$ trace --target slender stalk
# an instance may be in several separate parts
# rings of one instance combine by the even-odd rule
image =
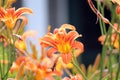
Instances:
[[[87,78],[78,65],[73,61],[72,62],[72,63],[76,68],[80,74],[84,77],[85,80],[89,80]]]
[[[5,64],[4,64],[4,60],[5,60],[5,51],[4,51],[5,49],[4,49],[4,40],[2,40],[3,41],[3,45],[2,45],[2,54],[3,56],[2,55],[3,63],[2,63],[2,69],[4,70],[2,72],[3,72],[3,75],[5,74],[5,71],[4,71],[5,70]],[[4,76],[3,77],[4,77]]]
[[[119,63],[118,68],[116,76],[116,80],[120,79],[119,78],[120,70],[120,53],[119,56],[119,61],[118,65]]]
[[[100,74],[100,80],[102,79],[103,72],[104,68],[104,62],[106,54],[107,47],[104,45],[102,49],[102,54],[100,66],[101,69]]]
[[[106,45],[107,37],[104,43],[104,45],[102,49],[102,53],[101,66],[100,79],[102,79],[103,72],[104,68],[104,60],[106,55],[106,51],[107,49]],[[99,22],[101,31],[102,36],[103,35],[107,34],[106,30],[105,26],[106,27],[104,22],[99,18]],[[101,5],[100,1],[97,1],[97,7],[98,11],[100,11],[104,17],[104,6],[101,6]]]
[[[7,0],[2,0],[2,5],[3,7],[5,5],[5,1]]]
[[[113,74],[112,65],[112,58],[111,60],[112,56],[112,53],[110,51],[109,63],[109,67],[110,79],[112,80],[112,72]]]
[[[104,22],[102,22],[103,30],[104,34],[106,34],[107,33],[106,28],[106,26]],[[104,10],[105,6],[104,5],[99,8],[101,8],[101,12],[104,17]]]
[[[112,72],[113,74],[112,65],[112,51],[113,47],[111,38],[112,36],[112,34],[110,32],[110,37],[108,41],[110,45],[110,51],[109,55],[110,53],[109,60],[109,69],[111,80],[112,80]]]
[[[80,68],[80,67],[76,58],[74,54],[75,50],[72,51],[73,60],[72,58],[72,63],[78,71],[84,78],[85,80],[89,80],[87,78]]]
[[[104,27],[106,27],[104,22],[99,18],[99,20],[100,30],[102,35],[106,34],[106,28]],[[97,8],[99,12],[100,10],[103,16],[104,16],[104,6],[101,6],[101,5],[100,1],[97,1]]]
[[[1,80],[3,75],[2,70],[2,63],[0,63],[0,68]],[[0,45],[1,47],[2,45],[3,44]]]
[[[119,41],[119,50],[118,63],[118,69],[116,75],[116,80],[120,79],[119,78],[120,70],[120,39]],[[120,33],[119,35],[119,40],[120,38]]]
[[[107,32],[106,36],[102,49],[102,53],[100,66],[101,70],[100,75],[100,80],[102,79],[103,72],[104,68],[104,61],[106,54],[106,50],[107,52],[108,46],[106,44],[107,40],[108,42],[110,31],[111,33],[112,28],[110,27],[109,26],[108,33]]]
[[[10,62],[9,57],[10,57],[10,53],[9,49],[10,51],[9,45],[9,43],[7,47],[9,48],[5,50],[7,50],[6,53],[6,59],[8,60],[8,64],[6,66],[6,71],[4,77],[4,79],[8,78],[6,77],[8,73],[7,70],[8,72],[9,60]],[[10,37],[9,36],[9,32],[8,31],[6,27],[6,32],[8,40]]]

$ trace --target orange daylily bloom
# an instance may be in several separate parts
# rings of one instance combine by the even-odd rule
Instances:
[[[109,34],[108,37],[109,38],[111,38],[111,44],[112,43],[114,47],[114,48],[118,49],[119,47],[119,35],[116,33],[115,32],[113,28],[111,37],[110,36]],[[103,45],[106,38],[106,35],[103,35],[99,37],[98,39],[99,43],[100,41],[102,45]],[[118,24],[116,23],[114,23],[114,28],[120,32],[120,29],[118,29]],[[108,45],[110,43],[106,42],[105,45]]]
[[[18,19],[24,14],[29,13],[27,14],[32,14],[32,10],[28,8],[22,7],[24,8],[20,8],[16,10],[14,9],[16,8],[3,9],[5,8],[0,7],[0,20],[4,22],[5,22],[6,26],[9,28],[13,28],[15,24],[17,19]]]
[[[82,43],[78,41],[74,40],[79,37],[80,37],[80,36],[76,30],[75,32],[75,27],[69,24],[64,24],[58,29],[56,28],[53,33],[50,33],[50,32],[42,38],[40,40],[40,44],[45,47],[49,47],[48,51],[47,49],[47,54],[50,58],[51,57],[53,53],[58,52],[60,52],[64,63],[69,63],[71,61],[72,57],[72,51],[73,49],[77,50],[77,55],[79,50],[79,53],[82,53],[84,49],[84,47]],[[67,32],[66,29],[72,30],[68,32]]]
[[[114,48],[119,49],[119,36],[115,34],[112,34],[111,39],[111,43],[113,44]],[[103,46],[106,36],[107,35],[103,35],[99,37],[98,40],[99,41],[100,41]],[[105,45],[108,45],[109,43],[107,41]],[[110,36],[107,37],[110,38]]]
[[[17,58],[13,66],[11,67],[10,72],[13,73],[14,71],[18,71],[20,67],[21,63],[25,62],[24,63],[24,68],[22,72],[22,76],[24,76],[26,72],[27,71],[31,71],[36,75],[32,75],[34,76],[34,80],[41,80],[49,78],[47,79],[49,80],[53,80],[53,75],[61,76],[62,74],[59,73],[62,71],[52,71],[52,69],[48,68],[50,67],[46,65],[39,62],[38,60],[30,58],[31,57],[21,56]]]

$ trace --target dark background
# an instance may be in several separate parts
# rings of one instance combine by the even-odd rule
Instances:
[[[83,42],[85,49],[85,50],[81,57],[82,59],[81,58],[82,63],[84,63],[87,67],[89,64],[93,64],[95,58],[97,54],[101,52],[101,45],[98,41],[98,38],[100,35],[101,34],[100,31],[99,23],[96,24],[97,18],[97,17],[90,8],[87,2],[87,0],[69,0],[69,23],[74,25],[79,33],[83,35],[83,37],[79,39],[82,43]],[[95,1],[94,4],[96,5]]]

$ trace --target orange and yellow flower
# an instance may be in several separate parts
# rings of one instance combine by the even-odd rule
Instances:
[[[116,33],[115,32],[114,28],[112,31],[112,35],[110,36],[109,34],[107,38],[112,40],[111,41],[109,44],[109,41],[104,44],[106,45],[111,44],[115,47],[113,48],[119,49],[119,35]],[[98,40],[99,41],[100,41],[102,45],[103,45],[106,38],[106,35],[103,35],[99,37]],[[116,23],[114,23],[114,27],[119,33],[120,31],[120,29],[117,27],[120,26]]]
[[[42,80],[48,78],[49,80],[53,80],[53,75],[59,76],[63,75],[61,73],[61,71],[53,71],[51,70],[53,69],[49,68],[50,64],[49,66],[45,64],[41,64],[45,62],[40,63],[38,60],[30,58],[31,57],[23,56],[19,56],[16,60],[12,66],[10,70],[10,73],[13,73],[15,71],[19,71],[21,64],[24,63],[24,67],[22,71],[21,72],[21,76],[22,76],[26,75],[26,71],[32,71],[34,75],[31,76],[34,76],[34,80]],[[28,75],[30,74],[28,73],[27,73]]]
[[[28,8],[22,7],[24,8],[20,8],[16,10],[14,9],[16,8],[3,9],[5,8],[0,7],[0,21],[2,21],[6,23],[4,24],[8,27],[6,28],[13,28],[15,24],[17,19],[18,19],[24,14],[29,13],[27,14],[32,14],[32,10]]]
[[[76,30],[75,32],[75,27],[69,24],[64,24],[58,29],[56,28],[53,33],[50,32],[42,38],[40,38],[40,44],[45,47],[46,47],[50,48],[47,50],[47,54],[50,58],[51,57],[53,53],[58,52],[60,52],[62,57],[63,62],[65,63],[69,63],[71,61],[72,57],[72,51],[73,49],[77,50],[76,52],[78,53],[76,54],[81,53],[82,53],[84,49],[84,47],[82,43],[78,41],[74,40],[79,37],[80,37],[80,36]],[[66,30],[66,29],[70,30],[68,33]]]

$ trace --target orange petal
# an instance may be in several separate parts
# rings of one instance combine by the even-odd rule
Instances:
[[[39,38],[40,45],[43,47],[49,47],[50,45],[48,43],[44,42],[40,39]]]
[[[99,37],[98,40],[99,41],[104,41],[106,37],[106,35],[103,35]]]
[[[15,7],[13,8],[6,9],[7,13],[7,15],[14,15],[15,11]]]
[[[22,39],[25,40],[29,37],[35,37],[37,34],[37,32],[33,30],[29,30],[25,32],[24,32],[22,36]]]
[[[19,17],[20,15],[27,14],[32,14],[33,13],[31,9],[30,8],[22,7],[23,8],[18,8],[15,12],[14,16]]]
[[[48,58],[49,57],[52,57],[52,54],[58,51],[56,50],[58,49],[53,48],[49,48],[46,53],[47,53]]]
[[[76,30],[74,26],[69,24],[64,24],[59,28],[61,29],[65,29]]]
[[[56,43],[52,36],[47,35],[45,36],[41,39],[39,41],[41,45],[41,43],[44,44],[44,43],[50,46],[56,47]]]
[[[5,9],[1,7],[0,8],[0,18],[4,18],[4,17],[6,13]]]
[[[70,31],[67,36],[67,41],[71,41],[70,42],[74,40],[79,37],[81,36],[77,33],[79,32],[74,31]]]
[[[102,45],[106,37],[106,35],[103,35],[99,37],[98,39],[99,43],[100,41]]]
[[[78,74],[77,73],[75,77],[74,75],[71,79],[72,80],[83,80],[83,79],[82,75]]]
[[[63,62],[67,64],[71,61],[72,57],[71,53],[64,53],[66,54],[62,53],[62,56],[61,54]]]
[[[64,41],[64,40],[67,36],[66,37],[66,33],[62,32],[58,32],[56,35],[56,39],[55,37],[56,40],[54,40],[58,42],[58,43],[62,41],[60,40]]]
[[[77,49],[78,52],[76,53],[82,53],[84,50],[84,46],[81,42],[75,41],[73,44],[72,48]]]
[[[58,33],[59,29],[57,28],[55,28],[53,32],[54,34]]]

